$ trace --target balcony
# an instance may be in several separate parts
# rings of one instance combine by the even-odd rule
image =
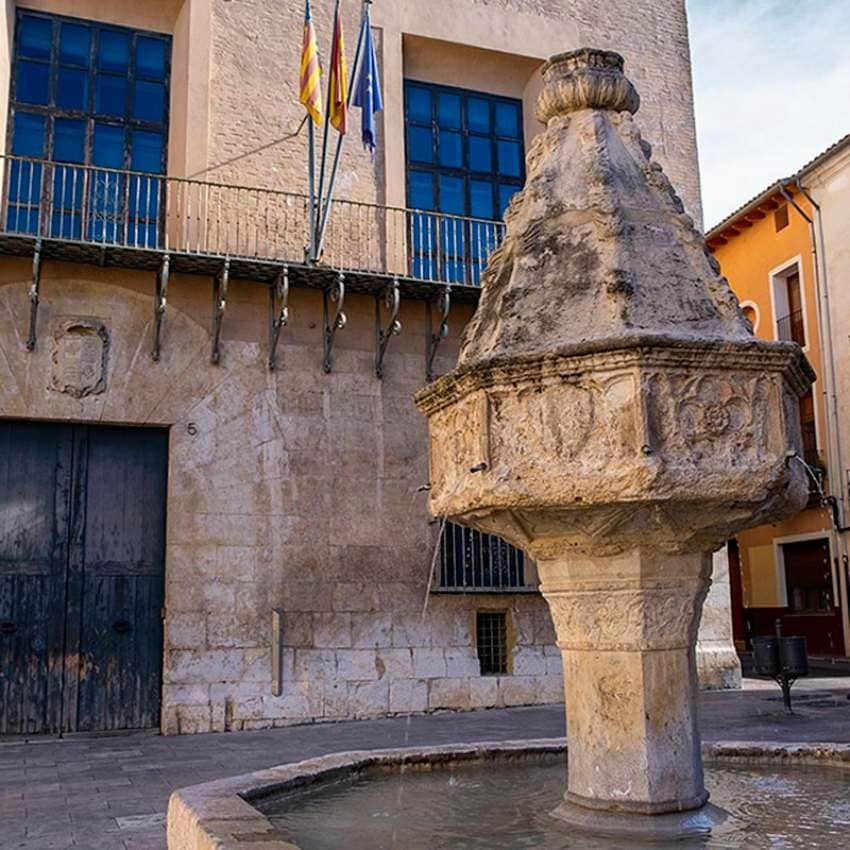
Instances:
[[[803,455],[803,459],[813,474],[818,477],[820,487],[810,477],[809,486],[809,499],[806,507],[819,506],[821,502],[821,494],[824,483],[824,471],[817,444],[817,437],[815,421],[801,416],[801,428]]]
[[[42,258],[156,270],[167,254],[171,271],[215,276],[227,259],[230,277],[271,283],[286,263],[293,283],[326,290],[339,272],[345,273],[347,290],[377,292],[397,277],[403,295],[430,299],[450,284],[453,300],[477,301],[479,280],[487,258],[504,236],[504,223],[435,212],[336,200],[330,212],[323,254],[315,264],[307,261],[306,249],[309,239],[308,198],[302,194],[4,155],[0,239],[0,254],[32,255],[37,244]]]
[[[803,311],[797,310],[777,319],[776,323],[777,329],[777,339],[784,341],[793,341],[798,343],[803,348],[806,344]]]

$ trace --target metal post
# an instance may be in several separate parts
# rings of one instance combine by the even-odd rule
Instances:
[[[309,244],[307,250],[307,261],[314,262],[316,255],[316,212],[317,208],[315,188],[315,149],[314,126],[312,118],[308,117],[308,169],[309,217]]]
[[[778,644],[778,648],[780,664],[779,682],[782,692],[784,706],[787,713],[792,713],[790,689],[792,684],[786,671],[785,666],[782,648],[782,640],[783,634],[781,618],[775,619],[775,632]]]
[[[323,204],[322,199],[327,157],[331,106],[333,71],[329,67],[328,74],[327,99],[325,106],[325,119],[323,133],[321,160],[317,198],[316,222],[314,226],[318,232],[319,223],[322,213]],[[334,48],[338,37],[337,24],[339,18],[340,0],[336,0],[334,10],[334,23],[332,36],[331,51],[328,58],[333,55]],[[314,259],[318,258],[319,252],[317,247]]]
[[[283,610],[275,607],[272,611],[272,633],[271,638],[272,660],[272,686],[271,688],[273,696],[281,696],[283,689],[283,640],[284,636],[283,627]]]

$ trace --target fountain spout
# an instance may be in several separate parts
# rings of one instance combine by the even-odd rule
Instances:
[[[615,52],[585,49],[554,56],[546,65],[537,114],[546,127],[530,147],[526,185],[509,206],[505,241],[489,260],[479,306],[465,333],[457,369],[418,393],[416,402],[429,419],[432,513],[504,538],[535,557],[563,657],[568,721],[569,781],[562,817],[584,825],[594,812],[609,817],[692,812],[705,804],[696,703],[695,639],[710,572],[710,553],[739,530],[801,510],[808,493],[805,469],[785,458],[801,446],[798,401],[814,377],[796,343],[755,340],[734,296],[634,122],[640,99]]]

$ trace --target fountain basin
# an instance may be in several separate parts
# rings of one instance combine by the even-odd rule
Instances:
[[[515,789],[521,773],[526,770],[535,789],[527,793],[526,805],[536,812],[533,826],[560,843],[536,845],[542,849],[575,847],[614,850],[633,845],[633,838],[593,837],[557,822],[551,814],[561,801],[566,777],[564,770],[565,739],[545,739],[339,753],[179,790],[172,795],[168,813],[168,845],[171,850],[303,850],[341,846],[357,850],[347,833],[344,843],[334,844],[332,807],[321,815],[328,828],[321,836],[316,830],[299,845],[280,831],[279,813],[293,810],[305,799],[322,802],[358,786],[367,789],[367,794],[388,792],[381,811],[398,799],[400,774],[403,799],[419,804],[421,795],[413,783],[433,777],[456,796],[469,781],[463,777],[494,775],[501,798],[491,795],[499,811],[514,805],[499,788]],[[709,765],[708,783],[717,802],[732,811],[730,820],[715,825],[717,840],[728,840],[744,819],[757,826],[758,799],[775,815],[789,809],[795,787],[805,789],[807,807],[815,807],[819,798],[836,822],[836,829],[846,831],[850,825],[850,807],[846,806],[847,784],[850,780],[850,745],[719,742],[703,745],[703,757]],[[356,818],[367,824],[376,820],[365,799],[356,801]],[[445,818],[446,810],[439,805],[427,814],[436,829]],[[800,824],[807,841],[817,837],[817,824]],[[743,808],[725,795],[736,796],[746,786],[753,792],[743,799]],[[830,845],[829,825],[822,823],[824,846],[836,846],[837,837]],[[418,846],[402,836],[396,846],[414,850]],[[481,817],[468,811],[466,822],[480,825]],[[453,846],[445,836],[441,844],[425,843],[420,846]],[[728,787],[721,792],[714,780],[717,775]],[[711,846],[712,838],[701,837],[698,846]],[[723,847],[756,846],[749,835],[750,844],[727,844]],[[377,850],[379,845],[366,843],[360,846]],[[657,839],[654,846],[665,846],[664,839]]]

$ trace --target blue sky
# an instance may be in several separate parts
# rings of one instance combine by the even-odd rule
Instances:
[[[687,0],[689,16],[697,129],[705,225],[708,229],[775,179],[792,173],[850,130],[850,0]]]

